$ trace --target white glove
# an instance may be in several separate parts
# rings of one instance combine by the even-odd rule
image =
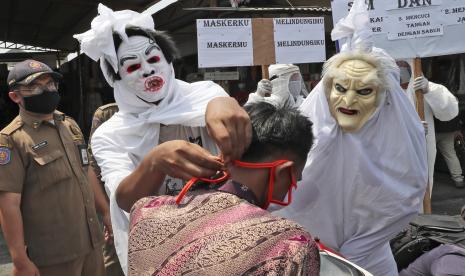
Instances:
[[[256,92],[259,96],[264,97],[268,97],[271,95],[272,91],[272,84],[270,80],[266,79],[263,79],[259,81],[257,85],[257,90]]]
[[[420,77],[415,78],[413,86],[414,91],[421,90],[423,94],[425,94],[429,92],[429,81],[424,76],[420,76]]]

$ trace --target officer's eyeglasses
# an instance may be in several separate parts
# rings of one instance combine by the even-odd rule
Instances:
[[[33,83],[26,86],[22,86],[16,89],[16,91],[18,91],[28,96],[31,96],[38,95],[42,94],[44,90],[54,91],[58,91],[58,89],[59,83],[55,81],[51,80],[53,81],[50,81],[45,84]]]

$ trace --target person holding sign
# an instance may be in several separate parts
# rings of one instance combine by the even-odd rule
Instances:
[[[278,64],[274,65],[270,65],[269,70],[270,80],[263,79],[258,83],[256,92],[249,94],[249,98],[247,103],[251,103],[259,101],[265,101],[279,106],[285,104],[298,107],[303,101],[308,94],[307,90],[304,83],[298,66],[290,64]]]
[[[348,16],[338,23],[332,33],[333,40],[345,39],[341,52],[332,57],[324,64],[322,80],[309,95],[300,108],[314,124],[315,144],[308,156],[302,179],[298,184],[299,190],[294,196],[292,204],[278,213],[303,225],[328,246],[374,275],[393,276],[399,274],[388,242],[406,226],[420,209],[426,187],[427,175],[426,143],[423,127],[414,109],[399,83],[399,71],[394,59],[380,49],[373,47],[365,0],[356,0]]]
[[[174,194],[181,190],[186,180],[193,176],[209,177],[224,166],[217,156],[217,144],[226,163],[241,156],[250,141],[251,127],[247,113],[217,85],[212,82],[198,82],[189,84],[176,79],[172,63],[176,55],[174,43],[164,34],[154,29],[153,18],[148,14],[141,14],[130,10],[114,11],[100,4],[98,8],[99,15],[93,19],[90,31],[74,36],[81,42],[81,51],[96,61],[100,59],[101,69],[107,81],[114,89],[114,95],[119,111],[97,129],[92,137],[91,144],[94,156],[101,170],[101,174],[110,202],[110,212],[115,245],[123,272],[127,271],[127,250],[128,214],[121,210],[116,201],[115,193],[119,185],[128,184],[133,188],[130,196],[138,198],[140,194],[159,192],[163,194]],[[163,184],[160,190],[153,191],[152,184],[159,179],[154,178],[155,167],[167,165],[172,169],[174,178],[162,178]],[[176,145],[167,149],[170,159],[154,159],[154,153],[159,144],[176,139]]]
[[[431,82],[425,76],[416,77],[413,81],[412,70],[409,62],[404,60],[398,60],[397,64],[400,70],[400,82],[402,87],[406,92],[412,104],[416,103],[415,91],[420,90],[424,96],[424,108],[425,118],[427,125],[427,133],[426,137],[427,143],[429,182],[430,196],[433,186],[434,167],[436,156],[436,138],[434,117],[441,121],[448,121],[458,116],[458,103],[457,99],[447,88],[442,85]],[[454,134],[449,138],[451,144],[449,148],[448,156],[455,156],[455,160],[445,158],[452,161],[447,162],[448,168],[454,168],[450,172],[457,172],[452,175],[454,183],[457,187],[461,187],[465,186],[459,161],[458,161],[453,144]]]

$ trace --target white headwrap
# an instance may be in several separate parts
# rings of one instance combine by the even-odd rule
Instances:
[[[420,209],[427,181],[427,163],[424,131],[417,114],[399,84],[399,72],[394,60],[380,49],[372,48],[368,37],[362,38],[368,26],[367,21],[368,15],[364,0],[356,0],[348,17],[338,23],[333,32],[338,38],[346,37],[348,43],[342,47],[343,51],[348,52],[361,50],[379,60],[385,65],[386,92],[380,94],[382,98],[376,110],[364,126],[358,131],[353,133],[343,132],[330,112],[323,82],[320,82],[301,105],[301,111],[308,116],[313,123],[315,143],[308,157],[301,182],[299,182],[291,205],[278,213],[292,219],[305,226],[312,235],[319,237],[323,243],[340,252],[347,258],[376,275],[398,275],[389,245],[389,240],[404,228]]]
[[[100,60],[100,65],[103,73],[108,83],[113,87],[113,80],[108,76],[106,67],[104,60],[108,61],[116,74],[118,71],[118,67],[117,54],[114,46],[113,33],[117,33],[121,37],[123,41],[127,41],[128,39],[125,29],[129,26],[139,27],[147,29],[154,29],[154,21],[150,14],[143,14],[130,10],[114,11],[100,3],[98,6],[98,16],[91,21],[91,29],[83,33],[72,36],[79,41],[81,46],[81,51],[95,61]]]
[[[172,67],[170,77],[165,83],[168,87],[167,96],[157,105],[141,100],[119,80],[113,81],[107,71],[105,60],[110,63],[114,71],[118,73],[118,59],[113,39],[113,33],[117,33],[125,42],[129,41],[125,31],[127,26],[133,26],[153,30],[154,24],[151,16],[128,10],[114,12],[100,3],[98,9],[99,15],[93,20],[89,31],[75,36],[81,43],[81,51],[96,61],[99,59],[102,71],[109,84],[113,86],[115,99],[120,111],[98,128],[92,136],[91,144],[94,155],[101,169],[102,179],[105,183],[106,190],[110,200],[110,209],[116,249],[123,271],[127,272],[127,248],[128,214],[119,208],[116,202],[115,192],[120,182],[134,170],[148,152],[159,144],[160,125],[179,125],[191,127],[205,127],[205,113],[208,102],[215,97],[227,95],[221,87],[210,81],[200,82],[189,84],[174,78],[174,71]],[[211,151],[216,150],[216,144],[208,137],[202,137],[203,146]]]
[[[308,94],[307,90],[304,83],[298,66],[291,64],[274,64],[269,66],[268,70],[270,78],[274,76],[278,76],[271,81],[272,87],[271,95],[267,97],[256,92],[249,94],[249,98],[246,104],[249,104],[262,101],[270,103],[277,106],[281,106],[285,104],[292,106],[298,107],[302,103],[304,99]],[[300,83],[301,89],[298,95],[294,96],[290,91],[289,85],[291,77],[294,73],[298,73],[300,76]]]

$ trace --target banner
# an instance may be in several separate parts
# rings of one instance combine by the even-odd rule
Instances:
[[[305,18],[276,18],[232,19],[197,19],[198,52],[198,68],[261,65],[266,65],[278,63],[299,63],[322,62],[326,59],[324,17],[309,17]]]
[[[370,23],[375,46],[382,48],[395,58],[405,58],[426,57],[461,53],[465,52],[465,0],[366,0],[370,17]],[[347,15],[353,1],[349,0],[331,0],[333,15],[333,23],[336,24],[339,20]]]
[[[326,59],[325,46],[324,17],[316,17],[314,18],[280,18],[274,19],[274,29],[275,33],[274,37],[275,43],[276,63],[280,64],[295,63],[303,63],[322,62]]]
[[[197,24],[198,54],[198,64],[199,68],[229,66],[249,66],[253,65],[253,53],[252,36],[251,19],[198,19]]]

